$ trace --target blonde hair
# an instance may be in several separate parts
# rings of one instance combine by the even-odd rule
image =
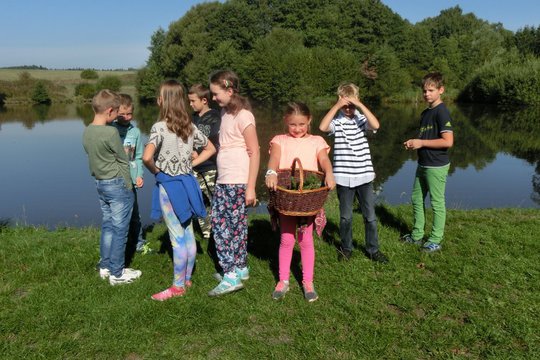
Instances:
[[[186,104],[185,93],[182,85],[175,80],[167,80],[162,83],[159,90],[159,98],[158,102],[160,110],[160,119],[166,122],[167,128],[178,136],[185,142],[193,132],[193,127],[191,118],[186,110]]]
[[[352,83],[347,83],[340,85],[337,90],[337,93],[338,97],[351,97],[358,98],[359,96],[359,87],[356,85]]]
[[[239,79],[237,75],[233,72],[228,70],[221,70],[212,74],[210,78],[210,83],[216,85],[225,90],[232,89],[233,93],[231,97],[231,101],[227,106],[227,111],[233,114],[237,114],[241,109],[251,110],[251,106],[247,98],[244,97],[239,94],[240,89],[239,84]]]
[[[115,110],[119,108],[120,104],[120,98],[118,94],[112,91],[107,89],[103,89],[98,92],[92,99],[92,106],[94,113],[99,114],[104,113],[107,109],[111,108]]]
[[[304,116],[311,120],[312,116],[309,108],[305,103],[299,102],[289,102],[286,107],[284,113],[283,119],[286,123],[287,122],[287,118],[292,115],[297,115]],[[308,127],[308,133],[310,133],[311,127],[311,123]]]

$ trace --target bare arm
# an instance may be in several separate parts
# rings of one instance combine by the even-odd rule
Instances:
[[[207,160],[213,155],[216,153],[216,149],[212,142],[208,140],[207,144],[203,149],[199,155],[194,158],[192,162],[192,166],[196,166],[202,163]]]
[[[260,161],[260,150],[255,125],[250,125],[245,128],[243,133],[244,139],[246,143],[248,153],[250,152],[251,154],[249,158],[249,171],[247,187],[246,194],[246,204],[247,206],[256,204],[256,194],[255,190],[256,182]]]
[[[155,175],[156,174],[160,172],[160,169],[155,166],[154,157],[155,151],[156,149],[154,144],[149,143],[145,146],[142,158],[144,164],[151,173]]]
[[[321,168],[325,174],[325,185],[331,189],[331,190],[335,188],[336,185],[333,173],[332,165],[327,153],[326,149],[321,149],[323,150],[320,150],[317,157],[318,157],[318,161],[321,167]]]
[[[279,166],[279,162],[281,155],[281,149],[279,145],[272,143],[270,151],[270,157],[268,163],[268,170],[272,170],[277,171]],[[265,183],[268,188],[275,191],[277,186],[277,175],[272,174],[272,175],[265,176]]]
[[[353,97],[351,98],[344,98],[347,100],[351,103],[355,105],[365,116],[367,120],[370,129],[373,130],[378,130],[380,126],[380,124],[377,118],[359,99]]]
[[[441,138],[428,140],[416,139],[410,139],[404,142],[405,149],[410,150],[416,150],[425,147],[434,149],[449,148],[453,147],[453,142],[454,138],[453,136],[453,132],[441,132]]]
[[[327,113],[323,118],[320,123],[319,128],[322,132],[329,132],[330,130],[329,126],[332,120],[340,109],[349,102],[347,102],[344,99],[340,97],[337,102],[333,106]]]

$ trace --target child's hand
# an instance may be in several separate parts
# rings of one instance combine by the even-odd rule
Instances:
[[[277,175],[273,175],[273,174],[265,177],[265,183],[268,188],[269,189],[275,191],[277,187]]]
[[[256,195],[256,193],[254,189],[248,188],[246,191],[246,198],[245,203],[246,201],[246,206],[255,206],[257,202]]]
[[[335,179],[333,174],[326,174],[325,179],[325,185],[331,189],[329,190],[333,190],[335,188],[336,184]]]
[[[192,160],[194,160],[200,155],[195,151],[193,151],[192,154]]]
[[[422,147],[422,140],[418,139],[410,139],[406,141],[403,144],[406,150],[414,150],[418,149]]]
[[[339,97],[339,98],[336,104],[339,108],[341,108],[345,106],[349,105],[350,101],[347,97]]]
[[[142,188],[144,184],[144,181],[142,177],[137,177],[136,180],[136,187],[138,188]]]

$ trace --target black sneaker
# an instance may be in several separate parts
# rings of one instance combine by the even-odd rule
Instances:
[[[369,259],[375,262],[385,264],[389,262],[388,258],[380,251],[376,251],[378,252],[372,254],[368,254]]]
[[[352,250],[339,249],[338,252],[338,260],[341,261],[347,261],[351,259],[352,255]]]
[[[415,245],[422,245],[422,239],[416,240],[413,239],[411,234],[407,234],[403,236],[400,239],[402,242]]]

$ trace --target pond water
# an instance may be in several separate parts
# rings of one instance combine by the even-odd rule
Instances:
[[[46,107],[0,108],[0,221],[15,224],[43,225],[49,227],[99,225],[101,215],[93,180],[89,174],[87,159],[81,144],[83,130],[93,117],[90,106],[57,105]],[[448,208],[467,209],[503,207],[540,208],[540,109],[534,108],[506,111],[477,106],[465,107],[448,106],[454,119],[455,145],[451,152],[452,163],[447,186],[447,204]],[[382,124],[376,135],[370,137],[370,144],[377,175],[376,185],[379,201],[391,204],[410,204],[410,194],[416,163],[415,153],[403,151],[402,142],[416,134],[421,107],[401,106],[400,107],[373,109]],[[255,113],[262,153],[261,168],[265,170],[268,157],[268,144],[271,137],[283,130],[280,111],[256,108]],[[144,223],[149,224],[150,201],[153,177],[146,171],[144,188],[139,191],[139,202]],[[145,138],[157,115],[156,107],[138,107],[135,114]],[[266,196],[261,169],[257,197],[264,200]],[[324,113],[314,113],[314,129]]]

